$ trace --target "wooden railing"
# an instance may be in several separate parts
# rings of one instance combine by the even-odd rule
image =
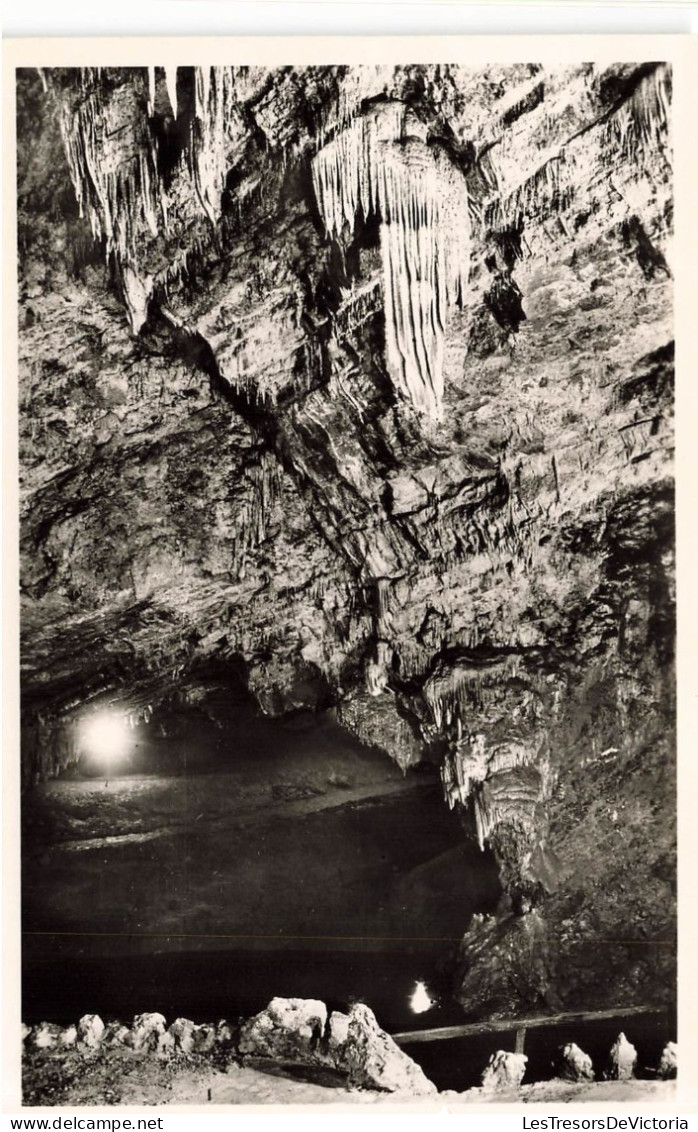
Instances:
[[[421,1042],[427,1042],[490,1034],[496,1032],[509,1032],[515,1034],[515,1051],[523,1054],[527,1029],[563,1025],[578,1024],[644,1015],[654,1015],[668,1017],[668,1009],[662,1006],[637,1006],[596,1011],[573,1012],[550,1015],[542,1015],[454,1025],[430,1029],[403,1032],[392,1035],[394,1041],[401,1046]]]

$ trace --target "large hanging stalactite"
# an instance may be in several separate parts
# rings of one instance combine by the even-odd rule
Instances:
[[[444,331],[448,306],[460,298],[467,284],[470,254],[470,233],[466,182],[442,152],[426,145],[426,130],[402,103],[387,103],[354,121],[314,157],[312,169],[316,196],[328,234],[339,240],[346,225],[353,231],[357,215],[380,214],[387,366],[394,385],[421,411],[434,418],[440,417],[443,392]]]

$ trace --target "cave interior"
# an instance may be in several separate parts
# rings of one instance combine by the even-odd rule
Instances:
[[[416,1025],[409,997],[422,980],[434,999],[424,1025],[675,1002],[674,588],[671,67],[657,64],[82,68],[17,70],[18,161],[23,1015],[27,1023],[152,1010],[203,1020],[256,1012],[274,995],[367,1002],[389,1031]]]

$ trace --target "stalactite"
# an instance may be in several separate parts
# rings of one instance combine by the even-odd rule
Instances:
[[[151,275],[145,274],[139,274],[126,262],[122,274],[122,289],[130,325],[135,334],[143,326],[147,319],[148,307],[153,286],[153,279]]]
[[[178,68],[175,66],[164,66],[166,86],[171,107],[175,118],[178,117],[177,77]]]
[[[194,180],[199,201],[204,212],[214,225],[220,216],[221,199],[228,167],[226,147],[226,141],[231,131],[238,122],[235,69],[230,67],[197,67],[195,75],[195,100],[197,127],[192,138]]]
[[[81,214],[88,218],[95,240],[104,240],[107,257],[114,256],[121,265],[125,299],[133,332],[137,332],[143,324],[152,282],[151,276],[139,270],[140,245],[144,228],[155,238],[161,227],[167,227],[166,196],[159,182],[153,149],[145,135],[135,134],[134,143],[126,158],[115,163],[105,145],[109,122],[99,82],[92,82],[84,75],[85,96],[76,111],[68,99],[61,102],[60,124],[69,168]]]
[[[512,192],[503,197],[497,198],[486,209],[486,225],[496,230],[515,226],[522,215],[532,216],[560,212],[567,208],[571,199],[571,189],[575,175],[575,154],[567,150],[562,150],[551,157]]]
[[[127,146],[120,130],[118,143],[110,144],[113,117],[121,118],[124,109],[104,91],[98,68],[83,68],[80,75],[81,98],[77,106],[67,96],[60,97],[60,124],[69,167],[81,214],[89,220],[95,240],[104,240],[107,257],[114,256],[120,266],[128,315],[134,333],[141,329],[154,280],[142,267],[144,231],[154,238],[168,230],[169,200],[158,174],[156,148],[146,120],[155,113],[156,67],[147,67],[147,115],[133,117]],[[227,168],[226,140],[240,124],[235,92],[235,69],[230,67],[212,68],[196,68],[196,123],[191,136],[189,166],[200,207],[213,225],[218,221]],[[165,84],[174,116],[178,116],[177,67],[164,67]],[[166,282],[172,282],[178,273],[170,271]],[[50,85],[45,72],[41,72],[44,85]]]
[[[247,497],[240,506],[236,517],[233,544],[233,565],[239,575],[243,577],[248,555],[266,540],[271,522],[280,497],[281,489],[281,470],[275,456],[265,451],[260,454],[259,463],[253,466],[248,472],[250,488]]]
[[[360,67],[345,69],[341,81],[336,90],[335,96],[324,109],[317,127],[316,135],[319,143],[319,149],[323,147],[331,134],[345,129],[359,113],[363,101],[385,95],[393,83],[396,69],[392,64],[368,64]]]
[[[400,103],[392,103],[353,121],[314,157],[312,169],[315,194],[329,236],[340,240],[346,228],[353,231],[358,213],[380,215],[387,367],[394,384],[420,410],[437,419],[440,415],[443,390],[443,355],[444,329],[448,305],[461,297],[467,283],[470,253],[469,217],[466,182],[443,154],[425,145],[424,130]]]
[[[496,823],[496,819],[492,812],[488,802],[487,796],[483,790],[477,790],[474,795],[473,803],[476,826],[476,835],[480,849],[484,850],[485,845],[490,834]]]
[[[393,620],[392,612],[390,607],[391,589],[391,580],[386,578],[377,578],[377,585],[378,607],[378,621],[379,629],[387,632]]]
[[[361,287],[354,286],[341,290],[341,301],[340,305],[333,315],[333,322],[335,333],[338,339],[345,337],[353,337],[362,324],[375,313],[379,298],[377,294],[378,286],[374,281],[370,281]]]
[[[642,78],[631,96],[608,121],[608,140],[620,149],[624,158],[641,159],[646,160],[647,156],[667,146],[670,115],[670,69],[668,65],[662,64]]]
[[[475,818],[478,842],[482,850],[494,827],[503,822],[511,822],[524,831],[535,829],[536,807],[548,792],[550,779],[548,760],[542,756],[539,742],[535,736],[529,744],[515,743],[492,749],[487,748],[483,734],[476,734],[469,738],[461,737],[442,765],[441,776],[445,798],[450,808],[472,804]],[[520,775],[514,776],[510,773],[525,768]]]
[[[608,162],[610,169],[618,162],[630,161],[635,169],[656,167],[656,155],[667,147],[670,116],[670,68],[662,63],[640,80],[634,91],[602,125],[598,125],[596,135],[604,150],[609,149]],[[515,188],[494,200],[486,209],[486,226],[499,230],[516,224],[523,214],[529,217],[559,214],[571,205],[575,185],[579,183],[579,165],[587,163],[592,134],[586,132],[583,138],[574,138],[549,155],[543,164]]]
[[[366,666],[366,686],[371,695],[376,696],[387,690],[389,683],[389,671],[393,656],[393,650],[387,642],[378,641],[374,658],[369,660]]]

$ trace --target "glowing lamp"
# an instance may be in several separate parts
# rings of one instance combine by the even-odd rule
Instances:
[[[411,1008],[414,1013],[422,1013],[428,1011],[434,1004],[433,1000],[430,998],[424,983],[420,981],[415,984],[415,989],[410,999],[410,1004]]]
[[[82,723],[81,730],[82,745],[89,753],[110,765],[127,755],[130,744],[130,730],[127,718],[117,713],[104,711],[91,716]]]

